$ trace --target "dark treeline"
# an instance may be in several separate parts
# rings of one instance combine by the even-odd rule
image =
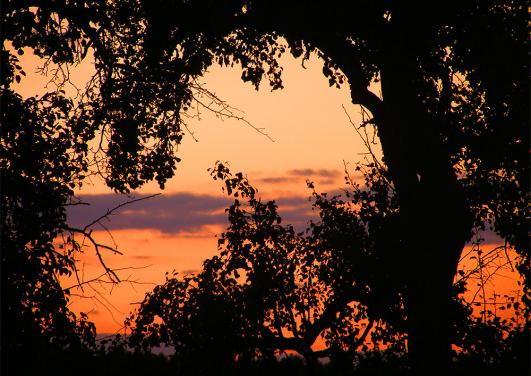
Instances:
[[[2,2],[1,105],[1,268],[2,368],[10,374],[24,369],[82,372],[100,364],[100,373],[125,372],[125,368],[211,373],[251,372],[246,367],[274,372],[348,374],[352,372],[409,372],[416,375],[484,372],[515,368],[525,373],[529,363],[530,266],[529,245],[529,27],[527,2],[507,0],[424,2],[367,1],[139,0],[23,1],[9,0]],[[115,192],[128,193],[155,179],[162,188],[180,161],[177,150],[186,130],[184,111],[203,102],[221,117],[236,117],[222,101],[196,82],[212,64],[241,67],[242,79],[257,88],[264,79],[275,90],[283,89],[281,58],[286,52],[305,62],[313,53],[323,60],[323,76],[333,86],[348,85],[353,103],[363,106],[368,116],[360,126],[372,128],[382,144],[383,158],[358,167],[365,176],[367,187],[352,184],[341,198],[319,194],[310,182],[312,205],[320,217],[301,234],[282,222],[274,202],[262,202],[242,174],[233,175],[220,163],[211,171],[235,200],[227,211],[230,225],[219,241],[220,255],[205,262],[202,272],[192,276],[168,275],[166,283],[152,290],[126,323],[131,332],[126,344],[98,351],[94,326],[83,313],[77,316],[67,308],[73,292],[60,286],[61,276],[78,276],[76,260],[84,242],[92,245],[108,281],[120,283],[120,275],[105,262],[104,252],[118,252],[114,247],[99,243],[91,234],[99,219],[82,228],[73,227],[66,220],[66,207],[83,204],[73,194],[89,176],[100,176]],[[516,311],[515,320],[503,320],[485,309],[478,318],[463,299],[467,278],[456,281],[458,262],[466,242],[483,229],[495,232],[516,254],[516,267],[522,278],[522,297],[508,297],[504,307]],[[17,57],[29,50],[42,59],[52,81],[44,96],[23,98],[13,89],[26,75]],[[63,88],[69,81],[69,68],[89,57],[94,57],[95,74],[76,98],[67,97]],[[177,349],[170,361],[149,354],[150,348],[161,343]],[[279,362],[278,353],[289,350],[300,356]],[[327,347],[315,352],[312,345],[319,336]],[[381,96],[368,90],[373,83],[381,84]]]

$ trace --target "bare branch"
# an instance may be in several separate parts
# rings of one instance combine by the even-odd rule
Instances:
[[[111,209],[108,209],[106,213],[91,222],[84,227],[84,231],[85,231],[95,224],[98,223],[105,218],[107,218],[111,215],[116,211],[125,206],[137,202],[143,201],[160,195],[160,193],[158,193],[135,199],[133,199],[126,202],[120,204]]]
[[[198,83],[197,80],[193,80],[191,87],[197,91],[197,95],[192,94],[193,100],[198,104],[197,111],[197,115],[193,116],[199,118],[200,113],[199,111],[199,107],[203,108],[212,113],[217,117],[223,120],[226,119],[233,119],[244,123],[259,133],[268,138],[271,142],[275,142],[273,138],[266,133],[263,128],[258,128],[249,121],[242,115],[237,115],[236,112],[243,113],[241,110],[231,106],[226,102],[221,99],[214,93],[205,88],[202,84]],[[200,98],[205,97],[211,103],[206,103]],[[187,129],[192,135],[194,135]]]
[[[92,235],[92,231],[89,231],[85,229],[81,229],[72,227],[65,227],[64,229],[71,232],[75,233],[79,233],[84,236],[84,239],[87,239],[93,244],[95,251],[100,263],[109,277],[117,283],[120,282],[120,278],[117,275],[112,269],[108,267],[103,259],[102,255],[100,251],[100,248],[106,249],[111,251],[114,253],[122,255],[122,253],[116,249],[99,243],[94,239]]]
[[[101,283],[106,283],[113,284],[117,283],[113,281],[106,281],[101,278],[105,277],[108,273],[103,273],[96,277],[92,278],[88,280],[82,280],[78,283],[62,289],[65,290],[71,290],[77,288],[83,289],[83,286],[96,282]],[[130,270],[139,270],[148,268],[153,265],[147,265],[140,267],[131,267],[117,268],[112,270],[116,273],[121,271]],[[126,282],[134,284],[145,285],[156,285],[155,283],[147,282],[140,282],[137,280],[130,280],[129,277],[121,280],[121,282]]]

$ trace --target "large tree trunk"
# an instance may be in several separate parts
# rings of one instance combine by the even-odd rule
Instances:
[[[363,105],[371,111],[377,128],[387,166],[399,197],[403,240],[402,263],[398,274],[402,276],[400,283],[406,285],[405,300],[408,327],[408,350],[412,365],[418,375],[437,374],[446,374],[451,361],[451,331],[450,310],[452,284],[461,251],[470,234],[471,220],[465,196],[454,172],[449,153],[444,146],[438,126],[445,120],[429,114],[420,97],[422,78],[413,46],[414,39],[397,31],[389,42],[381,66],[382,100],[368,90],[359,62],[343,43],[328,39],[313,39],[320,49],[338,65],[349,80],[353,103]]]
[[[380,36],[381,45],[377,46],[381,76],[383,101],[368,90],[368,78],[363,74],[362,59],[347,41],[332,33],[312,33],[302,36],[288,24],[281,24],[279,28],[289,37],[295,39],[301,38],[317,47],[341,69],[348,79],[353,103],[362,105],[371,111],[377,128],[385,159],[399,198],[403,239],[403,262],[400,272],[403,278],[400,282],[406,286],[405,301],[408,326],[408,352],[415,371],[418,375],[446,374],[451,361],[451,315],[450,311],[452,284],[460,254],[469,236],[472,223],[465,195],[454,172],[449,153],[442,140],[440,127],[445,121],[441,114],[431,114],[422,102],[421,96],[426,84],[418,56],[430,57],[430,46],[423,46],[422,41],[429,43],[429,38],[418,38],[418,33],[431,31],[430,17],[423,17],[422,11],[427,11],[429,7],[419,9],[415,3],[404,3],[398,6],[386,28],[386,34]]]
[[[404,237],[404,265],[405,301],[408,326],[408,350],[411,361],[417,374],[446,374],[451,361],[451,293],[453,280],[462,249],[470,234],[471,221],[465,196],[454,172],[449,155],[442,141],[439,126],[444,119],[429,113],[422,103],[420,85],[423,78],[410,43],[403,43],[412,39],[407,34],[402,40],[397,32],[398,39],[391,42],[382,66],[382,83],[383,105],[377,124],[385,160],[398,193],[401,213],[401,232]]]
[[[408,111],[401,101],[394,102],[384,99],[389,118],[380,122],[379,131],[386,163],[389,167],[399,198],[401,214],[401,231],[404,242],[403,253],[403,282],[406,286],[405,301],[409,332],[409,352],[412,362],[424,372],[426,367],[437,367],[441,372],[450,361],[450,332],[449,311],[453,278],[456,272],[459,257],[470,232],[467,209],[464,196],[457,185],[457,179],[448,171],[452,167],[448,165],[442,170],[433,159],[437,159],[441,156],[429,156],[419,151],[418,142],[424,142],[422,149],[432,149],[431,153],[437,153],[437,145],[426,140],[419,139],[411,133],[422,132],[417,127],[402,127],[410,118],[419,115]],[[409,114],[408,118],[400,121],[398,112]],[[423,166],[430,160],[435,164],[431,166]],[[417,156],[410,155],[417,149]],[[401,144],[401,149],[397,148],[396,143]]]

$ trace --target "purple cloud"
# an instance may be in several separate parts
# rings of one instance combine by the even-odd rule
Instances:
[[[313,169],[307,168],[305,169],[293,169],[288,171],[288,174],[293,176],[312,177],[331,178],[335,178],[339,177],[342,173],[338,170],[326,169]]]
[[[289,183],[301,181],[299,177],[287,176],[282,176],[280,177],[268,177],[257,179],[258,182],[265,183]]]
[[[126,205],[115,211],[108,217],[101,221],[104,226],[109,229],[155,229],[172,234],[200,232],[205,226],[218,225],[226,227],[228,222],[225,210],[233,201],[226,197],[211,195],[199,195],[191,193],[175,193],[173,194],[165,194]],[[119,205],[132,199],[126,196],[116,194],[85,195],[79,198],[90,205],[77,205],[68,207],[67,215],[69,226],[81,228]],[[284,223],[290,223],[299,228],[303,228],[311,216],[311,204],[305,196],[293,196],[276,200]],[[134,199],[146,197],[145,195],[136,195]]]
[[[177,194],[164,194],[124,206],[102,221],[105,226],[110,229],[140,229],[145,228],[158,229],[164,232],[175,233],[187,231],[198,231],[205,225],[223,224],[227,222],[224,209],[231,202],[226,198],[208,195],[198,195],[190,193],[179,193]],[[91,205],[78,205],[68,208],[68,221],[71,226],[82,227],[119,205],[132,199],[123,195],[111,194],[103,194],[99,195],[90,195],[81,197],[82,201],[89,203]],[[145,195],[136,195],[135,199],[145,197]]]
[[[280,183],[297,183],[302,182],[306,179],[314,178],[320,178],[320,184],[327,185],[335,184],[336,183],[335,179],[341,176],[342,174],[339,170],[325,169],[314,169],[306,168],[304,169],[296,169],[288,170],[285,174],[281,176],[277,176],[267,177],[257,179],[258,182],[265,183],[271,183],[275,184]]]

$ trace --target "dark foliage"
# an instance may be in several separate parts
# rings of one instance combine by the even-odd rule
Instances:
[[[529,211],[528,108],[529,104],[528,9],[526,2],[504,0],[436,2],[428,6],[420,2],[357,1],[313,2],[195,0],[44,1],[30,2],[10,0],[2,2],[2,119],[1,144],[2,202],[2,287],[3,349],[53,344],[54,348],[84,347],[92,342],[94,328],[83,319],[78,320],[66,308],[68,293],[59,286],[58,276],[75,272],[74,255],[79,249],[64,219],[65,206],[72,203],[72,191],[90,173],[100,174],[115,191],[128,192],[153,179],[162,186],[174,173],[179,158],[176,152],[186,127],[182,114],[193,105],[229,115],[214,96],[196,83],[210,65],[241,66],[243,79],[258,88],[263,78],[275,89],[282,88],[280,56],[287,52],[304,60],[315,52],[324,62],[323,74],[331,85],[349,84],[353,103],[363,105],[373,116],[366,122],[375,125],[382,145],[389,178],[396,192],[397,213],[390,233],[364,233],[357,218],[345,222],[349,236],[334,227],[310,230],[308,236],[330,237],[328,247],[346,246],[345,235],[357,239],[348,247],[370,253],[374,249],[394,249],[378,260],[383,279],[362,276],[376,288],[388,288],[387,277],[403,288],[411,360],[421,374],[430,363],[449,363],[452,283],[460,253],[473,227],[489,226],[519,253],[518,268],[525,279],[524,305],[529,308]],[[23,100],[11,87],[25,76],[15,57],[27,48],[45,60],[48,67],[58,67],[55,79],[58,87],[42,97]],[[76,102],[60,91],[68,77],[65,68],[86,58],[92,52],[96,73]],[[283,226],[269,228],[279,232],[274,240],[285,242],[285,256],[300,238]],[[319,209],[332,216],[327,220],[343,220],[345,214],[326,207],[330,201],[315,197]],[[274,206],[256,206],[259,212],[276,218]],[[374,82],[381,83],[383,99],[367,89]],[[371,235],[396,244],[367,245]],[[59,248],[52,242],[59,235],[65,235],[65,248]],[[342,278],[350,279],[349,260],[345,258]],[[433,243],[433,228],[447,235]],[[88,141],[100,137],[96,150],[89,150]],[[390,265],[401,271],[391,276]],[[201,99],[214,101],[209,109]]]
[[[305,357],[308,362],[342,352],[353,354],[359,349],[367,349],[365,342],[367,334],[372,330],[372,343],[376,346],[396,346],[395,351],[405,351],[393,338],[398,334],[393,327],[403,328],[403,313],[401,308],[400,287],[392,283],[393,266],[381,262],[386,251],[392,253],[393,249],[381,245],[373,234],[385,231],[396,212],[396,202],[374,167],[366,179],[372,189],[365,191],[355,184],[344,202],[339,196],[330,197],[313,192],[313,208],[318,211],[320,219],[303,232],[297,234],[291,225],[282,225],[275,201],[263,202],[255,196],[256,191],[239,172],[235,177],[220,163],[212,172],[214,178],[223,180],[228,193],[235,196],[235,203],[227,210],[230,226],[219,240],[220,255],[205,261],[203,271],[195,276],[168,275],[166,283],[147,295],[137,315],[133,316],[134,330],[129,342],[140,350],[162,344],[175,348],[177,358],[196,367],[200,358],[210,358],[208,366],[216,368],[235,359],[274,358],[278,351],[293,350]],[[329,349],[315,353],[310,346],[321,336]]]
[[[220,254],[204,262],[202,271],[194,275],[167,274],[165,283],[147,294],[139,309],[125,323],[132,329],[127,344],[140,354],[161,346],[175,349],[172,362],[183,375],[229,373],[244,369],[250,364],[276,364],[288,351],[300,355],[303,372],[336,372],[340,374],[409,374],[406,360],[406,312],[403,302],[405,287],[397,283],[395,265],[386,263],[396,251],[397,234],[391,234],[397,214],[396,196],[383,173],[373,163],[363,168],[366,186],[362,189],[347,176],[346,180],[351,186],[344,194],[344,198],[317,193],[310,182],[312,207],[320,216],[305,231],[296,233],[292,226],[283,224],[274,201],[262,202],[243,174],[232,175],[224,165],[218,163],[212,171],[213,178],[224,181],[224,189],[235,198],[233,205],[226,209],[230,224],[218,241]],[[529,325],[518,321],[521,317],[502,319],[491,312],[485,318],[472,316],[472,308],[461,296],[466,290],[466,281],[461,280],[454,287],[453,328],[450,337],[459,350],[454,353],[453,372],[466,374],[474,367],[490,374],[504,368],[524,371],[529,360]],[[314,350],[317,339],[323,340],[324,349]],[[317,359],[325,359],[327,366],[323,368]]]
[[[87,168],[84,158],[87,138],[81,133],[72,130],[71,119],[72,101],[59,92],[25,100],[8,88],[21,71],[16,58],[3,51],[2,56],[3,69],[1,94],[2,108],[1,146],[2,153],[0,164],[2,191],[1,205],[2,231],[1,245],[2,269],[2,350],[6,352],[1,365],[7,367],[16,364],[27,356],[28,352],[38,353],[45,357],[66,349],[80,349],[94,345],[95,328],[83,314],[79,319],[67,308],[68,296],[60,286],[59,277],[73,273],[75,244],[72,239],[67,239],[62,249],[58,249],[54,241],[65,225],[65,207]]]

